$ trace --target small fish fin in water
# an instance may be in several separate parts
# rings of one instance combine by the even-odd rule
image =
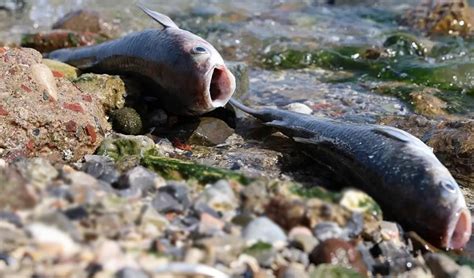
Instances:
[[[433,149],[429,147],[419,139],[407,132],[400,129],[388,126],[376,126],[373,130],[374,132],[385,136],[405,143],[411,143],[417,145],[421,147],[426,147],[432,150]]]
[[[141,9],[141,10],[160,24],[165,28],[179,28],[176,23],[174,23],[172,19],[165,15],[155,11],[153,11],[147,8],[140,1],[135,4]]]

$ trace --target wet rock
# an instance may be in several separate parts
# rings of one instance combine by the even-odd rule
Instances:
[[[88,155],[84,157],[86,161],[82,167],[82,171],[92,176],[109,184],[112,184],[118,181],[120,174],[115,168],[114,163],[109,157],[94,155]]]
[[[45,225],[40,223],[33,223],[27,228],[33,239],[35,244],[41,253],[45,256],[52,256],[69,257],[75,254],[79,251],[79,246],[73,241],[69,235],[58,229],[54,227]]]
[[[234,133],[234,130],[228,126],[225,122],[221,120],[216,118],[203,117],[199,119],[200,122],[187,141],[189,144],[193,144],[207,146],[213,146],[221,144],[225,142],[228,137]]]
[[[88,32],[78,32],[66,30],[53,30],[37,33],[23,34],[21,40],[21,46],[23,47],[32,48],[42,53],[47,53],[58,49],[76,47],[84,46],[88,46],[100,43],[105,41],[106,39],[101,35]]]
[[[306,104],[300,103],[291,103],[284,107],[286,110],[303,114],[307,114],[308,115],[312,114],[313,110],[308,106]]]
[[[239,203],[229,182],[225,180],[221,180],[211,185],[207,185],[195,202],[198,203],[202,203],[206,204],[211,208],[216,211],[224,213],[232,211],[238,207]]]
[[[409,132],[419,138],[429,146],[432,147],[435,154],[440,160],[450,171],[457,181],[468,188],[474,186],[474,121],[470,120],[452,120],[448,119],[438,120],[430,120],[421,116],[412,116],[410,117],[388,117],[380,120],[380,123],[400,128]]]
[[[381,234],[384,240],[391,241],[397,244],[401,244],[401,232],[397,224],[393,222],[383,221],[382,221],[380,226],[381,230]]]
[[[85,10],[81,9],[79,10],[71,11],[65,15],[52,25],[52,29],[61,29],[74,31],[81,32],[88,32],[92,33],[99,34],[107,38],[113,38],[117,33],[116,27],[111,24],[104,21],[98,12],[90,10]]]
[[[236,88],[233,95],[236,99],[238,99],[245,95],[248,92],[249,88],[249,71],[248,66],[246,63],[242,62],[232,62],[226,61],[226,65],[235,77],[236,79]]]
[[[474,271],[470,267],[466,266],[461,266],[457,264],[454,260],[443,254],[439,253],[427,253],[424,257],[426,263],[431,271],[435,277],[474,277]]]
[[[142,120],[140,116],[135,109],[129,107],[125,107],[114,111],[111,113],[112,125],[113,129],[118,132],[129,135],[136,135],[142,132],[143,125]]]
[[[170,184],[159,188],[158,191],[152,201],[152,206],[160,213],[167,213],[171,212],[180,213],[184,212],[190,205],[190,202],[188,194],[188,189],[186,185],[178,184]]]
[[[21,156],[36,157],[47,157],[52,162],[60,162],[75,161],[81,158],[86,154],[92,153],[102,140],[105,133],[109,128],[105,115],[95,97],[86,98],[85,94],[80,91],[66,79],[60,78],[55,79],[57,90],[57,101],[53,101],[52,95],[47,93],[47,88],[39,81],[33,77],[32,68],[41,63],[41,54],[31,49],[10,49],[0,54],[0,75],[5,76],[0,83],[0,91],[5,92],[0,98],[0,139],[4,150],[1,156],[8,160]],[[46,69],[50,72],[49,68],[43,65]]]
[[[90,73],[82,75],[73,81],[73,83],[89,96],[93,96],[97,97],[102,104],[105,111],[107,113],[117,109],[123,108],[125,103],[125,91],[126,93],[125,85],[121,78],[117,76],[110,75],[104,74],[95,74]]]
[[[277,225],[272,221],[266,217],[260,217],[250,222],[244,229],[243,232],[243,237],[249,246],[257,242],[262,242],[270,244],[273,246],[278,247],[286,244],[287,237],[284,231]]]
[[[330,239],[348,239],[348,236],[346,230],[342,229],[337,223],[331,222],[322,222],[318,224],[315,227],[313,232],[316,238],[320,241],[324,241]]]
[[[33,208],[36,204],[39,199],[39,197],[32,186],[15,170],[11,168],[7,168],[5,169],[0,169],[0,209],[6,209],[17,210],[22,209]]]
[[[416,29],[419,29],[431,35],[445,35],[468,36],[473,33],[474,19],[474,13],[471,7],[469,6],[468,1],[456,2],[449,4],[451,2],[441,1],[424,1],[408,10],[402,19],[402,23]]]
[[[62,76],[70,80],[73,80],[77,78],[80,71],[76,68],[67,64],[54,60],[47,59],[43,59],[43,63],[53,72],[53,75],[60,76]]]
[[[447,115],[446,109],[448,106],[448,104],[433,94],[433,90],[427,89],[423,89],[425,90],[412,92],[410,95],[416,113],[426,116],[436,116]]]
[[[316,265],[323,264],[328,264],[339,265],[348,268],[353,269],[361,274],[365,276],[367,275],[367,268],[365,264],[359,251],[350,243],[346,241],[332,238],[324,241],[319,244],[311,253],[309,257],[311,262]]]
[[[377,263],[374,267],[374,272],[384,275],[398,275],[404,272],[408,269],[414,268],[420,264],[417,261],[410,253],[409,247],[402,245],[403,246],[398,245],[393,242],[389,241],[382,241],[372,247],[370,251]]]

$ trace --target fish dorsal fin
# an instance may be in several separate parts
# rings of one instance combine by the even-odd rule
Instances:
[[[138,2],[136,4],[141,10],[160,24],[165,28],[180,28],[173,21],[172,19],[165,15],[155,11],[153,11],[145,7],[142,3]]]

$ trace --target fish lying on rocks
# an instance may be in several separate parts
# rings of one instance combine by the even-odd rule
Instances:
[[[450,173],[435,156],[430,148],[414,136],[402,130],[388,126],[364,124],[354,124],[276,109],[264,109],[258,110],[247,107],[232,98],[229,103],[261,120],[268,126],[274,127],[297,142],[304,143],[304,150],[312,157],[330,168],[346,185],[358,187],[366,192],[378,202],[385,214],[395,219],[405,228],[416,232],[433,244],[442,248],[453,249],[463,248],[470,239],[471,231],[471,216],[459,187]]]
[[[235,78],[226,66],[223,59],[217,50],[208,42],[196,35],[188,31],[180,29],[169,17],[141,6],[139,6],[145,13],[162,25],[164,29],[152,29],[134,33],[119,39],[110,41],[94,46],[58,50],[50,53],[49,58],[70,64],[82,70],[98,73],[125,74],[141,77],[148,81],[159,93],[153,95],[160,100],[163,108],[176,114],[192,115],[203,114],[226,104],[235,90]]]

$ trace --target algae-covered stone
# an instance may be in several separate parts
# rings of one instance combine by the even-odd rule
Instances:
[[[142,120],[140,116],[135,109],[129,107],[125,107],[114,111],[111,114],[112,122],[112,126],[115,131],[125,134],[132,135],[136,135],[141,132],[143,127]]]
[[[352,189],[348,189],[343,192],[341,197],[339,201],[339,204],[349,210],[354,212],[367,214],[375,216],[378,218],[382,219],[382,211],[380,207],[370,196],[363,192],[358,190]]]
[[[398,56],[410,55],[413,56],[424,56],[428,50],[417,40],[417,38],[409,34],[402,33],[398,33],[391,36],[386,39],[383,45],[386,49],[389,55]]]
[[[114,135],[107,137],[100,146],[97,151],[97,154],[102,155],[108,156],[116,161],[124,158],[128,156],[136,156],[142,158],[147,152],[155,150],[155,145],[152,139],[148,137],[144,136],[134,136],[130,135],[114,134]]]
[[[67,64],[55,60],[47,59],[43,59],[43,63],[51,69],[55,75],[61,75],[70,80],[76,79],[79,73],[79,70],[76,68]]]
[[[125,94],[126,90],[125,85],[121,78],[119,76],[115,76],[104,74],[90,74],[83,74],[78,78],[73,81],[83,92],[86,92],[99,98],[106,112],[107,113],[111,111],[116,109],[123,108],[125,103]]]

